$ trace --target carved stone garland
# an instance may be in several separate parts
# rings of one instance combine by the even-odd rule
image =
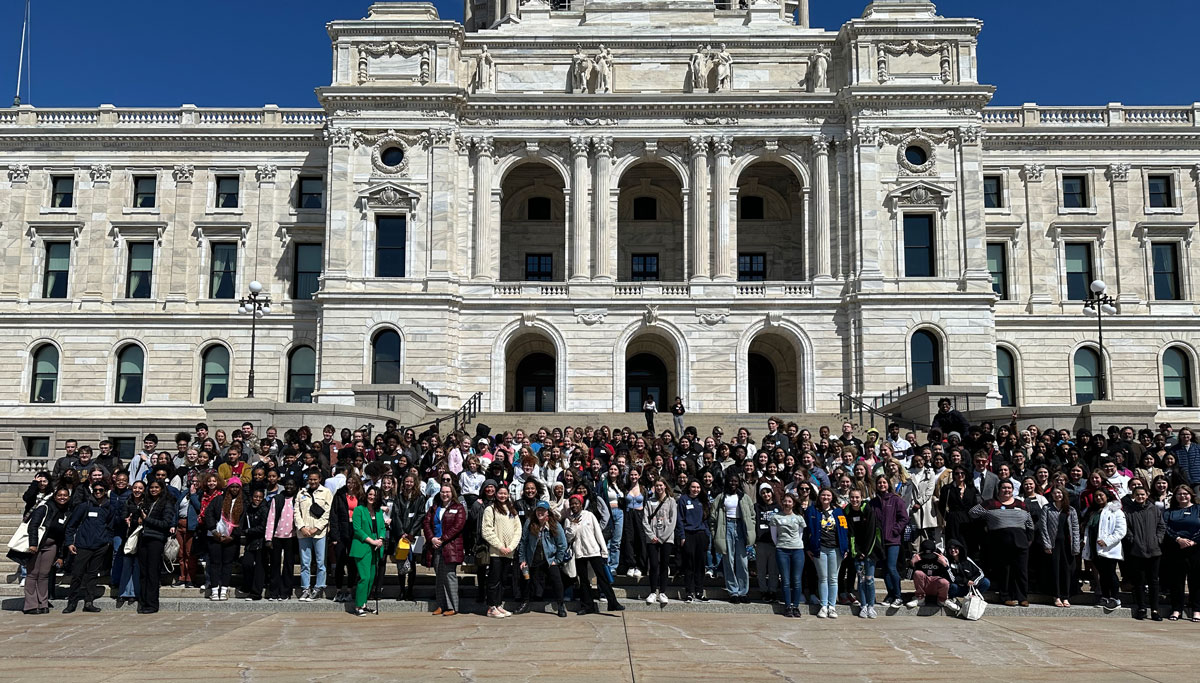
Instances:
[[[388,43],[378,44],[359,44],[357,47],[359,55],[358,66],[358,80],[360,84],[373,80],[369,73],[369,57],[393,56],[398,55],[405,57],[420,55],[420,70],[418,80],[422,85],[430,83],[431,73],[430,48],[424,44],[404,44],[393,41]]]
[[[919,54],[925,56],[940,54],[940,72],[939,77],[942,83],[950,83],[953,79],[951,56],[952,44],[948,42],[934,43],[923,43],[915,39],[906,42],[894,43],[877,43],[877,58],[878,82],[885,83],[895,80],[889,69],[889,56],[894,56]]]

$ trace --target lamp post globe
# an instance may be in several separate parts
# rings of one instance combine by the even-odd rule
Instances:
[[[249,288],[252,293],[257,294],[261,292],[263,288],[263,286],[258,280],[254,280],[249,283]],[[1093,282],[1093,288],[1095,286]]]
[[[1090,287],[1091,291],[1097,294],[1100,294],[1106,291],[1106,284],[1104,281],[1097,279],[1091,283]]]

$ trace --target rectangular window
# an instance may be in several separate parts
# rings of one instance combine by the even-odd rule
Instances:
[[[633,254],[631,258],[631,281],[657,281],[659,278],[658,265],[658,254]]]
[[[934,228],[934,217],[930,214],[906,214],[904,218],[904,245],[905,269],[904,273],[906,277],[932,277],[936,276],[933,226]]]
[[[52,179],[52,194],[51,207],[58,208],[70,208],[74,206],[73,201],[73,176],[54,176]]]
[[[551,254],[526,254],[525,259],[525,281],[552,281],[553,277],[553,262]]]
[[[376,217],[377,228],[376,249],[376,277],[405,277],[406,220],[406,216],[400,215]]]
[[[110,437],[109,440],[112,445],[112,450],[113,454],[119,457],[122,462],[129,463],[136,453],[138,443],[136,438],[126,437]]]
[[[319,279],[322,273],[323,245],[318,243],[297,243],[295,247],[295,261],[292,298],[300,300],[311,300],[319,287]]]
[[[154,244],[146,242],[129,243],[128,252],[127,287],[126,292],[126,298],[150,298],[153,269]]]
[[[993,291],[1003,300],[1008,299],[1007,278],[1007,243],[987,243],[987,257],[988,269],[991,276]]]
[[[299,185],[297,201],[297,208],[302,209],[319,209],[323,208],[323,191],[324,187],[322,178],[318,176],[302,176],[299,180]]]
[[[1153,280],[1154,284],[1154,299],[1159,300],[1180,300],[1180,294],[1177,243],[1152,243]]]
[[[218,176],[216,179],[216,208],[237,208],[239,205],[239,187],[240,185],[238,176]]]
[[[133,208],[154,208],[156,205],[156,177],[152,176],[134,176],[134,187]]]
[[[993,175],[984,177],[984,190],[985,208],[1003,208],[1003,202],[1001,177]]]
[[[1149,204],[1150,208],[1173,208],[1174,203],[1172,175],[1155,175],[1148,178]]]
[[[211,248],[210,289],[209,297],[215,299],[235,299],[235,294],[237,258],[237,243],[214,243]]]
[[[32,459],[48,459],[50,452],[49,444],[50,440],[48,437],[26,437],[24,440],[26,457]]]
[[[69,242],[50,242],[45,244],[46,252],[46,260],[43,283],[43,298],[50,298],[61,299],[67,297],[71,247]]]
[[[740,281],[762,281],[766,279],[765,266],[765,253],[739,253],[738,258],[738,272],[737,279]]]
[[[1086,208],[1090,206],[1086,176],[1080,175],[1065,175],[1062,180],[1063,208]]]
[[[1093,265],[1091,244],[1083,243],[1065,244],[1067,279],[1067,300],[1083,301],[1090,297],[1090,285],[1093,280]]]

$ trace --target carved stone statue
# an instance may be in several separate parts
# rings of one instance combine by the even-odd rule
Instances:
[[[494,77],[495,73],[494,68],[494,60],[486,45],[482,47],[482,51],[477,60],[475,78],[476,92],[494,92]]]
[[[813,92],[824,91],[828,89],[827,77],[830,58],[829,50],[823,49],[819,49],[816,53],[809,58],[809,70],[807,76],[807,88],[808,92]]]
[[[704,92],[708,90],[708,77],[711,66],[710,58],[707,53],[708,47],[703,45],[698,47],[696,51],[690,58],[690,69],[692,92]]]
[[[588,86],[593,68],[593,62],[591,58],[585,55],[581,46],[577,46],[577,49],[572,58],[571,83],[572,92],[579,93],[584,93],[588,92]]]
[[[594,69],[596,74],[595,93],[612,93],[612,69],[613,65],[611,51],[603,44],[599,46],[599,51],[594,63]]]
[[[713,59],[716,70],[716,91],[720,92],[732,90],[732,66],[733,60],[731,55],[727,52],[725,44],[723,42],[719,47],[719,51],[714,54]]]

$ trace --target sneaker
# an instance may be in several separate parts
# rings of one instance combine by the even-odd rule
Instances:
[[[960,608],[958,604],[952,599],[949,599],[943,602],[939,602],[939,606],[943,607],[953,613],[957,613]]]
[[[905,603],[906,607],[910,608],[914,608],[918,607],[920,603],[924,596],[918,596]]]
[[[658,594],[654,592],[651,592],[645,599],[646,604],[651,605],[656,603],[658,596]]]
[[[632,567],[627,570],[626,577],[635,579],[638,578],[637,569]]]
[[[816,616],[819,618],[823,619],[828,617],[828,610],[826,607],[822,606],[818,612]]]
[[[714,577],[714,571],[711,569],[709,569],[705,571],[705,576],[709,579],[713,579]]]
[[[695,602],[696,600],[694,595],[689,593],[685,596],[683,601],[686,603],[690,604]]]
[[[228,601],[228,587],[220,587],[220,601]]]
[[[870,619],[877,619],[877,614],[875,606],[871,606],[867,609],[869,610],[868,617]]]
[[[1108,603],[1107,609],[1111,610],[1115,610],[1121,608],[1121,601],[1118,599],[1110,599]]]
[[[504,616],[498,612],[496,608],[493,607],[488,609],[486,616],[492,618],[504,618]]]
[[[895,608],[902,608],[905,604],[901,598],[897,597],[891,602],[891,606]]]
[[[668,605],[669,601],[668,597],[665,592],[660,592],[658,595],[658,601],[660,605]]]
[[[354,609],[354,616],[363,617],[367,616],[367,611],[363,608],[359,607]]]
[[[19,586],[23,588],[24,587],[26,582],[26,578],[22,577],[19,582]]]
[[[501,615],[501,616],[506,618],[513,616],[513,613],[507,610],[501,606],[496,608]]]
[[[702,592],[695,598],[703,603],[709,602],[710,598],[706,594]]]
[[[213,588],[210,593],[209,599],[212,601],[219,601],[220,597],[219,588]]]
[[[869,619],[870,608],[866,607],[861,607],[858,613],[858,617],[864,619]]]

